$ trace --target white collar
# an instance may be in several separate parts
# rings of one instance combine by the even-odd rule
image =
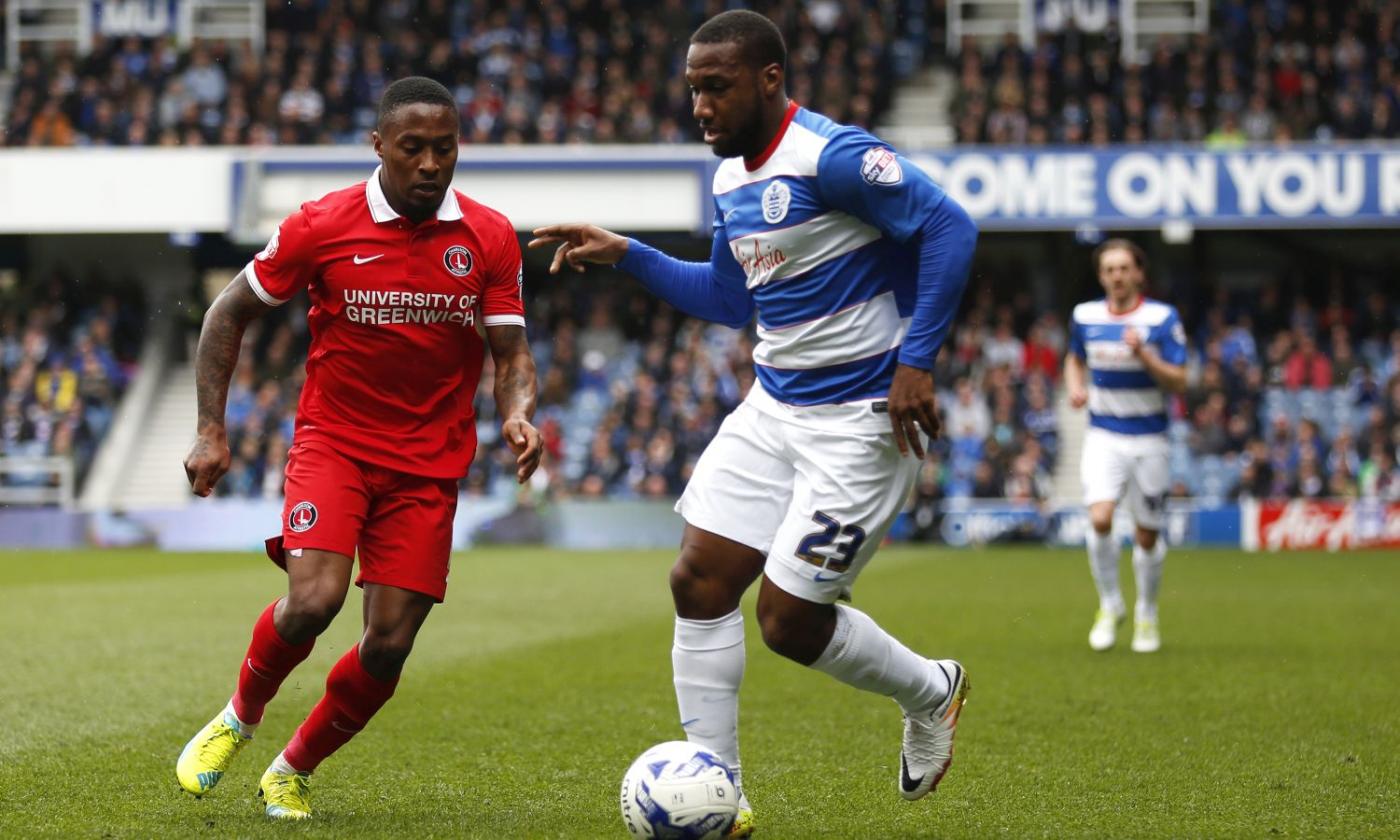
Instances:
[[[380,180],[382,165],[377,167],[367,182],[366,191],[367,202],[373,221],[379,223],[392,221],[401,217],[387,201]],[[463,219],[463,213],[454,191],[449,186],[436,213],[436,218],[440,221],[457,221]]]

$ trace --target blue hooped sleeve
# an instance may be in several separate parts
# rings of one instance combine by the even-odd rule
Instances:
[[[957,312],[968,275],[977,237],[977,227],[962,207],[946,195],[923,170],[883,145],[872,136],[859,131],[845,131],[834,136],[823,151],[818,166],[818,185],[827,204],[861,219],[898,243],[918,243],[919,259],[916,303],[909,331],[899,352],[899,364],[930,370]]]
[[[648,290],[688,315],[739,329],[748,326],[755,306],[747,289],[745,275],[731,253],[722,225],[716,224],[711,258],[708,263],[684,261],[672,257],[634,239],[629,239],[629,248],[617,266],[636,277]]]
[[[1162,360],[1170,364],[1177,365],[1185,364],[1187,355],[1186,346],[1186,337],[1184,327],[1176,310],[1172,308],[1167,318],[1154,330],[1156,334],[1149,337],[1149,341],[1156,343]]]

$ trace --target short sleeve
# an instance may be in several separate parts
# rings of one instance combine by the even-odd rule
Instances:
[[[245,270],[249,284],[260,299],[271,307],[285,303],[299,291],[309,285],[315,274],[314,243],[307,211],[304,204],[301,209],[291,214],[280,225],[263,250],[256,254]]]
[[[1069,352],[1082,360],[1086,359],[1087,355],[1084,338],[1083,326],[1077,319],[1072,317],[1069,328]]]
[[[485,327],[510,325],[525,327],[523,296],[523,264],[520,246],[513,229],[507,226],[494,259],[490,262],[492,269],[485,282],[481,304],[482,323]]]
[[[1159,350],[1159,354],[1163,361],[1175,365],[1185,364],[1187,355],[1186,338],[1184,327],[1176,311],[1172,309],[1169,315],[1157,329],[1157,334],[1154,338]]]
[[[822,152],[818,165],[818,181],[822,196],[829,206],[853,215],[901,243],[910,241],[920,230],[930,214],[942,204],[945,194],[923,170],[882,144],[873,136],[858,131],[844,131],[833,137]]]

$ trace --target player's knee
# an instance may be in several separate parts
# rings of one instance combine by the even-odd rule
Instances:
[[[684,548],[670,574],[670,587],[678,615],[690,618],[718,618],[731,612],[738,607],[738,597],[729,591],[730,587],[719,576],[705,572],[703,565],[697,562],[693,554]]]
[[[1092,528],[1100,534],[1106,534],[1110,532],[1112,528],[1113,513],[1111,509],[1106,512],[1095,510],[1090,512],[1090,523]]]
[[[372,675],[383,678],[391,678],[399,673],[412,650],[415,634],[408,628],[377,629],[372,626],[367,628],[360,644],[360,656],[362,664]]]
[[[1158,538],[1158,532],[1154,530],[1150,530],[1139,527],[1137,530],[1137,542],[1145,551],[1150,551],[1155,548]]]
[[[329,627],[342,606],[345,592],[337,586],[307,586],[297,588],[290,592],[284,601],[278,628],[289,641],[301,641],[293,637],[305,638],[318,635]]]

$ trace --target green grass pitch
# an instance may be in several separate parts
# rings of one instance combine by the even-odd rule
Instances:
[[[961,659],[973,680],[952,770],[936,795],[910,805],[895,793],[901,720],[893,703],[845,687],[766,652],[752,622],[741,718],[747,788],[757,810],[760,838],[1067,837],[1394,837],[1400,830],[1400,560],[1394,553],[1248,555],[1232,551],[1175,550],[1166,562],[1160,654],[1092,653],[1084,642],[1095,602],[1083,552],[1040,549],[969,551],[900,548],[882,551],[857,584],[855,603],[918,651]],[[178,791],[172,765],[183,743],[226,701],[255,616],[285,585],[276,567],[253,555],[163,555],[144,552],[0,553],[0,837],[174,838],[275,837],[624,837],[616,803],[617,783],[632,758],[651,743],[679,737],[670,682],[669,552],[574,554],[537,550],[490,550],[455,557],[449,600],[428,621],[396,696],[365,732],[315,774],[311,824],[268,824],[253,797],[258,776],[317,698],[327,669],[359,633],[358,591],[311,658],[288,680],[259,733],[214,794],[198,802]]]

